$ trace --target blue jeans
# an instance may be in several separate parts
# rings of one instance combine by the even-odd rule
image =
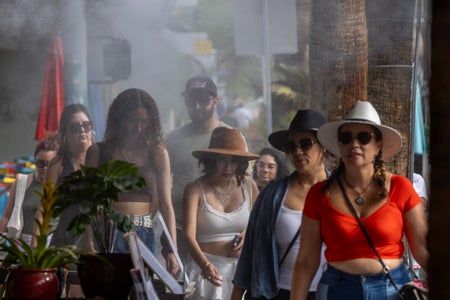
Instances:
[[[323,274],[317,289],[316,300],[340,300],[342,299],[349,300],[353,299],[364,300],[374,299],[379,300],[396,300],[400,299],[397,290],[390,282],[389,278],[384,273],[378,274],[356,275],[351,274],[340,271],[327,264],[327,269]],[[400,265],[390,271],[392,277],[398,288],[412,279],[405,264]]]
[[[140,226],[133,226],[132,229],[151,251],[152,253],[156,255],[156,241],[155,234],[153,228],[144,227]],[[114,244],[113,253],[129,253],[129,247],[127,241],[123,238],[124,233],[119,231],[117,233],[116,240]]]

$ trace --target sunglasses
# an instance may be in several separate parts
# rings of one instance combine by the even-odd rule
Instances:
[[[93,128],[93,122],[91,121],[86,121],[79,123],[75,123],[69,124],[68,129],[71,133],[81,133],[83,128],[85,132],[88,132],[92,130]]]
[[[205,107],[209,105],[210,103],[214,98],[213,96],[204,95],[202,96],[195,96],[197,97],[187,96],[185,99],[186,106],[191,107],[195,107],[197,103],[201,107]]]
[[[355,137],[351,132],[343,131],[345,132],[340,132],[338,135],[338,142],[344,145],[349,144],[352,140],[356,139],[360,145],[366,145],[371,141],[373,136],[375,136],[375,134],[371,132],[358,132]]]
[[[51,161],[41,160],[43,159],[39,159],[35,161],[35,164],[37,168],[44,168],[48,167],[48,166],[50,162]]]
[[[284,148],[285,152],[290,153],[294,153],[297,149],[298,148],[302,149],[302,151],[304,151],[308,150],[312,147],[314,143],[317,143],[317,141],[315,141],[309,138],[302,138],[304,139],[300,139],[297,143],[293,141],[287,141],[284,146]]]

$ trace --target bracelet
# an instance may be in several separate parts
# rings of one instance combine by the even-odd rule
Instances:
[[[202,269],[204,269],[206,268],[210,265],[210,261],[207,261],[204,265]]]

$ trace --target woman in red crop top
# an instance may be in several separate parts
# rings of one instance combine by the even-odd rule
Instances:
[[[315,273],[319,262],[321,243],[325,243],[327,247],[325,254],[328,264],[319,284],[316,299],[400,299],[397,290],[390,283],[374,251],[369,244],[346,202],[339,185],[339,181],[349,198],[352,206],[360,218],[367,232],[398,287],[411,280],[410,274],[402,258],[404,250],[402,239],[404,232],[411,247],[413,255],[422,267],[427,271],[428,254],[426,247],[427,225],[424,206],[407,178],[385,171],[383,160],[396,154],[401,146],[401,135],[394,129],[381,124],[378,114],[368,101],[357,101],[343,120],[327,123],[318,130],[318,139],[325,148],[340,159],[339,164],[329,179],[312,187],[306,199],[302,226],[301,241],[292,282],[292,299],[305,299],[312,277]]]
[[[108,113],[104,141],[96,144],[89,148],[86,159],[86,166],[97,166],[111,160],[124,160],[135,164],[139,169],[141,174],[146,180],[147,186],[141,190],[122,193],[119,197],[119,202],[113,204],[113,210],[129,216],[133,225],[133,229],[152,251],[156,254],[156,239],[152,224],[152,217],[159,209],[167,226],[175,246],[176,242],[175,216],[171,200],[170,164],[168,154],[163,141],[158,108],[153,98],[146,92],[140,89],[132,88],[122,92],[113,100]],[[120,231],[115,242],[113,251],[121,253],[128,252],[128,245]],[[166,258],[166,266],[168,271],[173,274],[178,273],[179,267],[174,254],[170,253]]]

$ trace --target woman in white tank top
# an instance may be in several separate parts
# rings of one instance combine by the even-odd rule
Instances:
[[[193,299],[229,299],[232,287],[231,281],[242,247],[251,206],[258,193],[256,184],[251,177],[245,174],[248,167],[248,161],[259,157],[255,154],[245,151],[245,142],[237,128],[231,129],[223,127],[217,127],[212,133],[208,149],[198,150],[192,153],[203,167],[204,175],[198,178],[186,186],[183,199],[184,226],[187,241],[192,260],[188,262],[186,268],[190,279],[196,282],[196,289]]]

